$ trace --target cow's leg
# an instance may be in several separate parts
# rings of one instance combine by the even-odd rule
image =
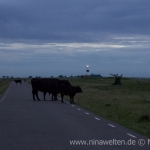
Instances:
[[[38,90],[35,94],[38,100],[40,101],[39,97],[38,96]]]
[[[61,102],[63,103],[64,101],[63,100],[63,96],[64,96],[61,92],[61,100],[62,98]]]
[[[53,100],[54,94],[52,92],[52,102]]]
[[[70,104],[72,104],[72,99],[71,95],[69,95],[70,99]]]
[[[72,104],[74,104],[74,96],[72,96]]]
[[[57,99],[57,93],[56,93],[54,94],[53,95],[55,102]]]
[[[46,92],[43,92],[44,99],[45,101],[45,98]]]
[[[57,98],[57,94],[56,93],[52,93],[52,101],[55,100],[56,102]]]
[[[58,94],[54,95],[54,99],[55,101],[59,99],[57,99],[57,95]]]
[[[52,93],[48,92],[50,96],[50,94]]]
[[[74,104],[74,96],[72,95],[70,95],[70,104]]]
[[[33,99],[35,102],[35,94],[33,90],[32,91]]]

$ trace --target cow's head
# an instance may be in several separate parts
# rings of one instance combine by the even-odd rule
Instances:
[[[82,87],[77,86],[77,93],[82,93],[83,92],[81,88]]]
[[[71,85],[69,81],[67,80],[63,80],[63,84],[67,85]]]

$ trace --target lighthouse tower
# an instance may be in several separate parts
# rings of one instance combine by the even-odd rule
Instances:
[[[89,74],[89,65],[87,65],[86,68],[86,76],[90,75]]]

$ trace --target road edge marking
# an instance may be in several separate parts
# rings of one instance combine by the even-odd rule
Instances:
[[[1,102],[5,99],[10,89],[11,85],[12,82],[11,82],[6,92],[1,100]]]
[[[126,134],[134,138],[138,138],[137,137],[129,133]]]
[[[115,128],[115,126],[111,124],[107,124],[110,126],[114,128]]]

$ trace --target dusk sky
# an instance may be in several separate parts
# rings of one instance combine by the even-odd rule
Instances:
[[[0,0],[0,77],[5,76],[21,77],[36,76],[48,77],[62,75],[67,76],[86,75],[86,65],[89,65],[90,74],[100,74],[103,76],[110,76],[110,74],[123,74],[124,77],[150,77],[150,0]]]

